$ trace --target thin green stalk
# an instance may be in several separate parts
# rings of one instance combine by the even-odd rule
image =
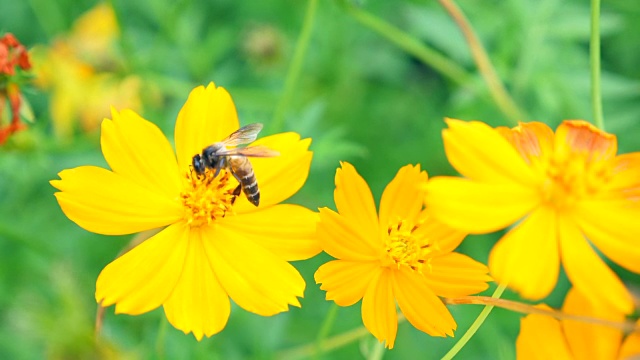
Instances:
[[[368,12],[346,2],[343,6],[347,13],[360,23],[376,32],[406,52],[412,55],[444,76],[448,78],[457,84],[462,85],[469,84],[470,75],[459,65],[427,46],[422,42],[390,24]]]
[[[492,310],[494,306],[492,305],[486,305],[482,311],[464,335],[460,339],[442,358],[442,360],[451,360],[466,344],[470,340],[486,319]],[[490,298],[500,298],[500,297],[506,288],[506,285],[499,285],[494,292]]]
[[[329,333],[336,319],[339,307],[336,303],[332,303],[330,308],[321,326],[320,330],[316,339],[316,347],[315,351],[314,358],[318,359],[322,351],[323,344]]]
[[[296,45],[292,61],[289,67],[282,96],[276,107],[270,127],[273,132],[280,132],[283,130],[285,113],[288,108],[292,98],[301,73],[305,55],[308,49],[314,22],[317,8],[318,0],[309,0],[307,6],[306,12],[302,29],[298,39]]]
[[[494,101],[503,114],[513,123],[517,125],[518,121],[526,120],[526,116],[507,91],[491,62],[483,46],[467,18],[453,0],[438,0],[456,23],[462,32],[468,44],[474,60],[482,77],[484,80]]]
[[[601,91],[601,82],[600,37],[600,0],[591,0],[591,26],[590,49],[591,86],[591,95],[593,115],[593,121],[598,128],[604,131],[605,129],[603,115],[603,111]]]
[[[165,359],[165,340],[168,327],[168,322],[165,316],[161,316],[161,318],[155,344],[156,355],[158,359]]]

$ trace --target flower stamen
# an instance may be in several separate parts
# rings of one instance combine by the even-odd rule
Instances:
[[[385,247],[386,253],[382,261],[384,266],[394,266],[400,269],[403,265],[413,270],[422,273],[423,268],[426,264],[430,271],[431,266],[429,256],[434,250],[434,245],[427,239],[422,237],[418,237],[413,234],[419,227],[420,223],[413,224],[413,222],[401,218],[397,223],[388,225]]]
[[[189,225],[194,226],[207,225],[230,214],[236,214],[233,210],[233,206],[238,195],[237,188],[237,181],[224,169],[214,178],[215,172],[207,169],[203,175],[199,175],[192,171],[185,174],[186,181],[185,189],[180,195],[184,209],[184,213],[185,219]]]

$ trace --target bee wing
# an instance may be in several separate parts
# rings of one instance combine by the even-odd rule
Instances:
[[[256,140],[258,133],[262,130],[263,126],[261,123],[255,123],[244,126],[235,131],[221,142],[226,146],[235,146],[243,144],[247,144],[252,142]]]
[[[222,151],[220,151],[216,154],[224,156],[235,155],[240,155],[248,157],[273,157],[278,156],[281,154],[277,151],[262,145],[258,145],[250,147],[229,149]]]

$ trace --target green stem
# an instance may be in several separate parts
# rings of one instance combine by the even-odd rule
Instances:
[[[465,85],[469,83],[470,75],[461,67],[436,51],[428,47],[423,43],[399,29],[368,12],[351,4],[345,3],[343,5],[346,12],[363,25],[373,30],[400,48],[418,59],[452,81],[459,85]]]
[[[492,310],[494,306],[492,305],[486,305],[482,311],[464,335],[460,339],[442,358],[442,360],[451,360],[466,344],[476,332],[486,319]],[[499,285],[494,292],[491,298],[500,298],[500,297],[506,288],[506,285]]]
[[[456,23],[462,32],[467,42],[474,60],[482,77],[485,82],[494,101],[502,113],[515,125],[520,121],[527,120],[524,114],[507,91],[491,62],[487,53],[467,18],[453,0],[438,0]]]
[[[168,326],[168,322],[164,314],[161,318],[155,344],[156,355],[158,359],[165,359],[165,340]]]
[[[590,50],[591,85],[591,95],[593,115],[595,125],[600,129],[604,131],[605,129],[603,117],[603,112],[601,90],[600,36],[600,0],[591,0],[591,27]]]
[[[318,359],[322,351],[323,344],[329,333],[336,319],[339,307],[336,303],[332,303],[330,308],[323,322],[317,337],[316,340],[316,349],[314,358]]]
[[[281,132],[284,127],[284,123],[285,113],[290,103],[300,76],[305,55],[308,49],[314,22],[317,8],[318,0],[309,0],[307,7],[303,25],[301,32],[297,41],[292,61],[287,74],[283,94],[275,109],[271,125],[270,125],[272,132]]]

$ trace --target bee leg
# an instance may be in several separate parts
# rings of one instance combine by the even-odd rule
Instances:
[[[242,186],[239,184],[234,190],[232,193],[233,197],[231,201],[231,204],[234,204],[237,198],[241,193],[242,189]]]

